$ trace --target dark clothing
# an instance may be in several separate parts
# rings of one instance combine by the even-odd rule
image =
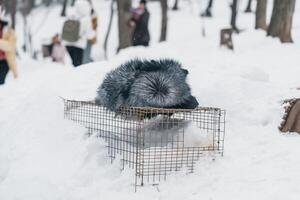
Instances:
[[[1,50],[0,51],[0,85],[3,85],[5,82],[6,77],[9,71],[9,67],[7,62],[5,58],[5,52]],[[0,39],[4,38],[3,37],[3,26],[0,22]]]
[[[1,50],[0,51],[0,60],[5,60],[6,58],[5,52]],[[3,37],[3,30],[4,28],[2,24],[0,24],[0,39],[4,38]]]
[[[91,57],[91,53],[93,44],[89,42],[88,42],[85,50],[84,51],[83,60],[83,64],[86,64],[94,61],[92,59]]]
[[[69,54],[72,60],[72,62],[74,66],[75,67],[76,67],[82,64],[83,60],[83,56],[84,50],[80,48],[72,46],[68,46],[66,47]]]
[[[148,25],[150,14],[147,9],[146,9],[143,14],[141,14],[138,18],[134,18],[134,16],[131,20],[135,22],[135,28],[133,33],[132,42],[133,46],[143,45],[144,46],[149,46],[150,36],[148,28]]]
[[[43,45],[42,44],[42,48],[43,56],[44,58],[49,57],[52,55],[53,45],[54,44],[50,44],[46,45],[47,44]]]
[[[133,46],[143,46],[148,47],[149,45],[149,41],[147,42],[133,41]]]
[[[4,84],[5,83],[5,79],[7,75],[8,71],[9,73],[9,68],[8,64],[6,60],[1,60],[0,63],[0,85]]]

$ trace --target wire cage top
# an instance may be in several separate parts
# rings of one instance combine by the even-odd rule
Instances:
[[[86,101],[64,100],[64,117],[79,123],[87,128],[89,134],[95,134],[106,141],[109,158],[113,161],[116,157],[120,158],[123,170],[125,166],[135,169],[135,186],[141,186],[147,183],[156,184],[165,179],[170,173],[185,168],[191,173],[193,172],[197,161],[203,156],[215,154],[223,155],[224,147],[225,123],[225,111],[219,108],[203,107],[199,107],[195,109],[172,109],[156,108],[134,107],[122,107],[116,112],[110,111],[104,107],[97,105],[93,102]]]

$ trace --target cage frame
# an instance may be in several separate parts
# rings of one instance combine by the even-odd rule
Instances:
[[[86,127],[89,134],[97,133],[97,136],[105,140],[108,153],[111,163],[118,157],[120,157],[122,171],[126,167],[131,168],[135,170],[135,178],[134,183],[136,192],[138,186],[143,186],[146,182],[155,185],[161,181],[166,179],[168,175],[185,167],[188,173],[193,173],[196,164],[199,159],[208,153],[213,153],[213,156],[218,155],[223,156],[224,154],[226,111],[220,108],[208,107],[198,107],[194,109],[173,109],[146,107],[121,107],[117,112],[113,112],[102,106],[97,105],[94,101],[83,101],[64,99],[64,118],[74,121]],[[168,146],[169,144],[168,133],[166,137],[166,143],[160,142],[161,146],[151,147],[151,133],[150,136],[150,147],[145,146],[146,132],[145,125],[152,119],[158,116],[162,116],[168,119],[179,119],[185,121],[199,122],[201,131],[211,129],[213,136],[213,146],[193,147],[195,146],[185,146],[184,136],[185,127],[178,129],[183,132],[183,138],[174,141],[173,135],[170,142],[172,145],[170,149]],[[155,156],[158,150],[159,154],[159,163]],[[89,121],[91,117],[95,117],[96,121]],[[151,156],[152,149],[154,149],[154,157]],[[174,158],[174,150],[176,150],[177,154]],[[172,122],[174,126],[177,122]],[[180,126],[175,125],[175,129]],[[188,157],[184,158],[185,153]],[[174,162],[173,158],[178,159]],[[121,126],[117,125],[121,122]],[[179,153],[181,150],[181,158]],[[178,124],[182,123],[179,120]]]

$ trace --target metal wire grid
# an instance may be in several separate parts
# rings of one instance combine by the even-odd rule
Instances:
[[[106,145],[111,162],[119,155],[121,156],[122,166],[128,165],[131,168],[135,168],[136,162],[136,150],[138,146],[137,143],[138,140],[137,135],[138,127],[140,127],[141,121],[137,120],[124,120],[119,114],[118,116],[104,107],[98,106],[92,102],[76,101],[64,100],[64,117],[72,120],[84,126],[88,129],[88,134],[95,134],[99,137],[104,139],[107,145]]]
[[[218,153],[223,155],[224,147],[225,123],[225,111],[217,108],[206,108],[200,107],[194,110],[186,109],[171,109],[149,108],[123,107],[116,113],[110,111],[103,107],[95,105],[95,102],[89,102],[69,100],[64,100],[65,105],[64,110],[65,118],[73,120],[83,125],[88,128],[90,134],[95,134],[105,140],[107,144],[108,154],[112,162],[119,154],[123,168],[127,166],[135,169],[135,186],[141,186],[145,183],[150,183],[155,184],[166,179],[167,175],[184,167],[191,173],[194,171],[195,163],[204,155],[208,153]],[[199,130],[199,135],[204,130],[210,138],[209,142],[204,144],[190,144],[186,143],[187,139],[186,128],[189,123],[193,123]]]
[[[137,159],[136,180],[137,185],[142,185],[146,182],[154,183],[154,184],[166,179],[167,175],[174,171],[178,171],[184,167],[191,173],[193,172],[196,161],[202,156],[209,152],[216,152],[223,155],[224,145],[225,123],[225,111],[215,108],[198,108],[194,110],[174,109],[166,109],[148,108],[146,109],[141,109],[143,116],[147,116],[151,119],[160,114],[168,117],[163,118],[155,127],[161,127],[154,131],[144,130],[138,145],[140,145]],[[210,135],[212,140],[207,144],[202,144],[194,146],[185,143],[186,137],[186,122],[194,122],[199,130],[206,130]],[[144,126],[148,126],[150,120],[148,118],[144,118],[142,123]]]

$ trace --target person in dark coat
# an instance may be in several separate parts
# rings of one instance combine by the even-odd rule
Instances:
[[[130,20],[129,25],[134,28],[133,34],[132,37],[132,45],[134,46],[138,46],[140,45],[145,46],[149,46],[150,36],[148,28],[148,25],[150,14],[147,9],[146,6],[146,2],[145,0],[141,0],[138,8],[131,11],[132,13],[132,17]]]

